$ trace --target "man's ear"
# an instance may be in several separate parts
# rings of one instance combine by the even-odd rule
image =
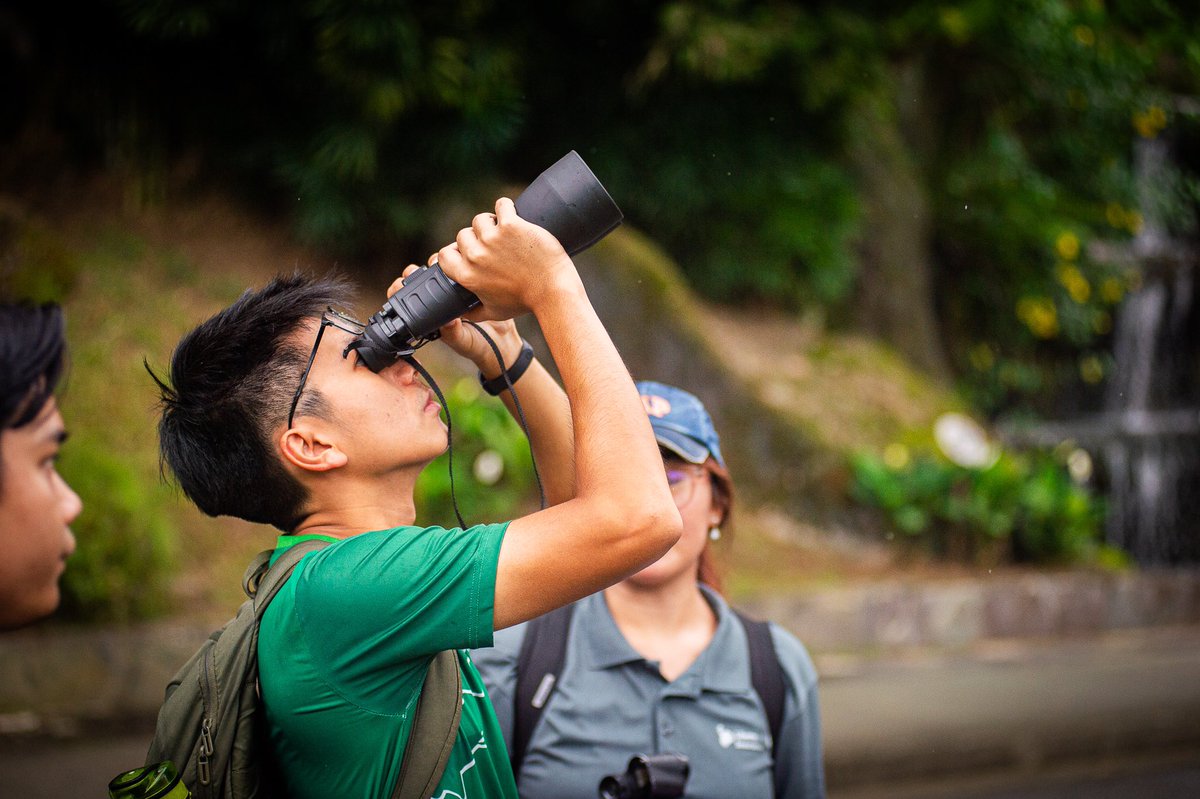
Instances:
[[[344,466],[348,461],[348,456],[322,432],[306,427],[291,427],[283,433],[279,442],[281,451],[285,460],[301,470],[316,472],[324,472]]]

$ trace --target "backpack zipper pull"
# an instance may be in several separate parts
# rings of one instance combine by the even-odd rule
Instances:
[[[214,753],[214,747],[211,735],[211,718],[205,717],[202,722],[200,738],[201,742],[198,755],[197,777],[201,785],[209,785],[211,777],[209,757]]]

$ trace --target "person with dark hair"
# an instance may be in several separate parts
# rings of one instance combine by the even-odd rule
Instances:
[[[69,526],[82,509],[82,502],[57,472],[56,460],[67,434],[53,394],[63,368],[65,348],[62,310],[54,305],[37,306],[0,304],[0,552],[0,630],[25,625],[53,612],[61,600],[58,583],[67,559],[76,547]]]
[[[349,287],[336,279],[280,278],[242,298],[186,335],[173,354],[159,428],[162,453],[184,492],[204,511],[272,524],[281,530],[277,551],[316,536],[331,543],[305,555],[262,616],[258,651],[259,679],[274,751],[292,797],[387,797],[399,773],[424,675],[437,652],[455,649],[463,684],[461,724],[436,797],[516,797],[516,788],[493,709],[466,649],[490,644],[494,631],[532,618],[618,581],[661,556],[679,537],[680,523],[653,436],[632,381],[585,294],[574,265],[552,234],[518,217],[510,199],[500,199],[493,214],[480,214],[435,256],[447,275],[476,294],[483,303],[465,317],[491,329],[529,420],[531,444],[546,480],[547,508],[509,522],[461,529],[416,525],[413,486],[422,469],[447,448],[447,427],[418,363],[407,357],[376,373],[365,367],[351,345],[364,328],[336,309],[349,305]],[[442,329],[442,340],[470,360],[512,409],[511,390],[494,382],[501,368],[475,329],[456,321]],[[534,358],[531,363],[511,318],[533,313],[559,369],[566,393]]]
[[[720,594],[721,582],[712,557],[712,543],[721,538],[733,507],[733,486],[712,420],[698,397],[672,386],[646,381],[636,383],[661,452],[672,493],[684,523],[678,544],[656,562],[614,586],[528,624],[516,625],[497,634],[494,647],[472,652],[495,706],[523,799],[594,796],[602,777],[620,773],[634,755],[676,753],[687,758],[690,770],[684,795],[690,799],[760,798],[811,799],[825,795],[816,671],[802,643],[778,625],[753,621],[734,611]]]

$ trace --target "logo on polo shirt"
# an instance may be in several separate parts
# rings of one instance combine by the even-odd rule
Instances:
[[[764,751],[768,749],[768,744],[764,736],[754,731],[731,728],[719,723],[715,728],[718,742],[723,749],[730,749],[752,751]]]
[[[646,411],[649,416],[657,418],[662,418],[668,415],[671,410],[671,403],[663,397],[656,395],[641,395],[641,400]]]

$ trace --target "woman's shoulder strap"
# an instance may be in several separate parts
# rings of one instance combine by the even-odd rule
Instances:
[[[514,776],[518,775],[533,731],[555,687],[564,667],[569,627],[575,605],[569,604],[534,619],[526,624],[525,635],[518,654],[516,687],[514,693],[513,735],[511,757]]]
[[[786,693],[786,679],[773,640],[769,622],[751,619],[739,611],[733,610],[746,632],[750,660],[751,682],[763,705],[772,738],[772,755],[776,754],[783,719]]]

